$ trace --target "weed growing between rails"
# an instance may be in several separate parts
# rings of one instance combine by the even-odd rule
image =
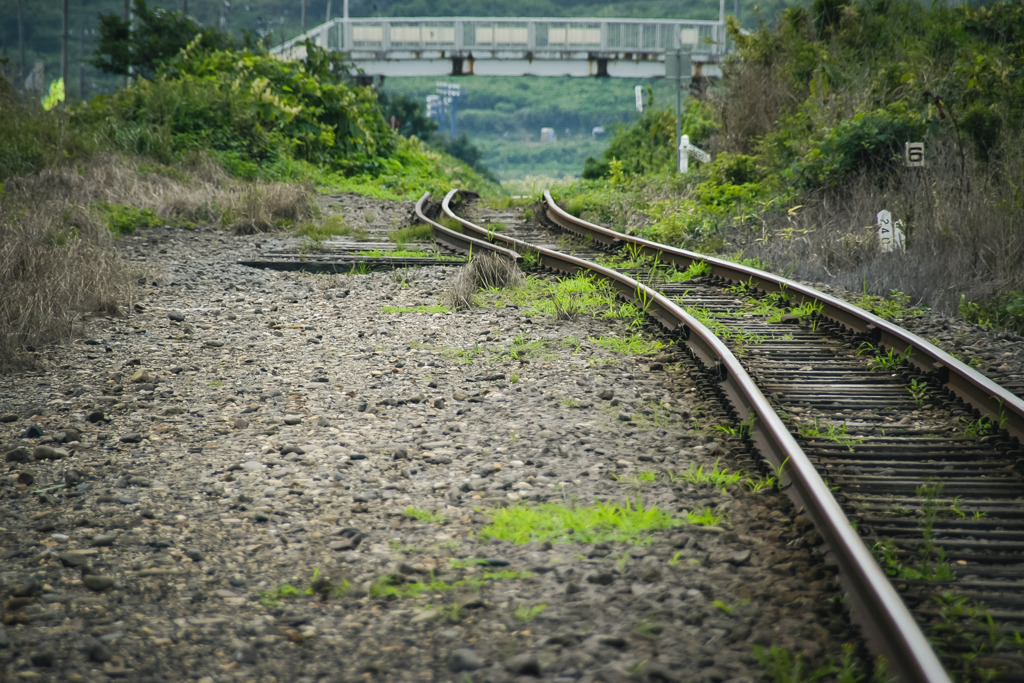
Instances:
[[[445,296],[448,305],[454,309],[465,309],[477,304],[477,292],[482,289],[489,290],[518,287],[525,281],[525,277],[517,264],[503,257],[492,254],[483,254],[474,256],[471,252],[469,264],[463,268],[448,289]]]
[[[956,574],[944,548],[936,541],[935,525],[940,520],[957,520],[960,525],[986,518],[984,512],[963,510],[960,498],[942,498],[944,483],[930,480],[917,487],[916,494],[921,500],[919,530],[921,535],[913,554],[890,539],[877,540],[871,549],[887,574],[903,581],[932,584],[938,589],[930,596],[938,609],[937,616],[924,624],[926,635],[940,656],[950,655],[947,664],[955,667],[951,671],[957,680],[972,681],[997,680],[1006,665],[999,660],[999,653],[1024,654],[1024,634],[1004,628],[993,616],[986,606],[956,592],[954,584],[951,590],[938,590],[954,581]],[[894,512],[912,516],[913,510],[903,509]]]

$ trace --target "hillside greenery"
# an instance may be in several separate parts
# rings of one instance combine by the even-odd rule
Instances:
[[[648,106],[675,106],[675,94],[672,85],[663,79],[503,77],[475,76],[458,81],[463,93],[456,103],[456,129],[483,152],[483,162],[503,181],[529,176],[578,177],[586,159],[591,156],[600,156],[616,126],[637,120],[634,91],[636,84],[645,88]],[[421,104],[436,90],[436,78],[415,77],[387,78],[382,86],[384,92],[402,96]],[[541,141],[541,128],[552,128],[555,134],[554,142]],[[442,129],[447,132],[451,120],[442,116]]]
[[[980,7],[923,6],[910,0],[816,0],[813,5],[788,8],[777,23],[748,33],[730,26],[737,47],[720,88],[712,93],[708,104],[690,103],[684,128],[694,142],[715,155],[711,164],[692,163],[686,176],[675,173],[673,155],[660,153],[675,142],[666,111],[650,110],[636,123],[619,131],[601,158],[588,163],[586,180],[556,193],[571,210],[660,240],[704,251],[758,258],[772,269],[815,280],[835,282],[857,292],[887,294],[894,289],[945,312],[959,312],[978,322],[1024,327],[1024,41],[1024,6],[996,1]],[[880,253],[875,213],[889,209],[906,234],[906,253]],[[922,169],[904,166],[904,143],[924,142],[926,165]]]

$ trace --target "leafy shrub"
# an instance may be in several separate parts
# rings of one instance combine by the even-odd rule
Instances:
[[[139,79],[135,85],[108,97],[97,97],[77,115],[82,122],[97,126],[121,149],[151,156],[167,163],[189,150],[208,149],[233,173],[241,177],[266,177],[266,167],[279,168],[289,156],[349,173],[380,171],[382,159],[396,151],[396,135],[387,127],[372,89],[338,83],[338,63],[324,51],[310,44],[304,62],[289,62],[249,51],[204,50],[199,38],[161,68],[153,81]]]
[[[998,327],[1011,329],[1024,333],[1024,291],[1019,290],[1009,292],[990,301],[981,302],[967,301],[965,297],[961,297],[960,306],[961,316],[968,321],[989,328]]]
[[[675,170],[677,153],[675,110],[667,108],[650,108],[632,125],[618,125],[601,160],[590,157],[585,161],[582,176],[588,180],[611,175],[612,161],[619,161],[618,170],[626,175],[659,174]],[[707,104],[697,100],[689,100],[681,120],[682,132],[687,135],[694,144],[702,144],[715,129]]]
[[[828,130],[793,169],[795,175],[808,187],[835,187],[850,173],[882,174],[901,165],[904,142],[922,139],[925,131],[924,119],[920,113],[911,111],[903,104],[895,103],[890,106],[856,114],[852,119],[841,121]]]
[[[98,202],[94,205],[103,218],[109,230],[116,235],[133,233],[137,228],[156,227],[163,223],[152,209],[142,209],[123,204],[103,202]]]

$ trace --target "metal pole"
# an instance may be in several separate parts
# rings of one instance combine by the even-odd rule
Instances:
[[[78,72],[77,95],[77,99],[80,101],[84,100],[84,60],[83,55],[86,29],[81,29],[78,50]]]
[[[24,87],[26,54],[24,36],[23,5],[22,0],[18,0],[18,4],[17,8],[18,14],[18,38],[20,58],[18,78],[17,82],[19,87]]]
[[[63,21],[62,42],[61,55],[62,53],[61,72],[61,77],[65,84],[65,88],[67,88],[68,80],[69,46],[69,4],[68,0],[64,0],[63,5]]]
[[[679,142],[682,138],[681,123],[682,92],[681,83],[681,79],[677,79],[677,83],[676,124],[677,158],[677,168],[681,168],[683,163],[682,158],[683,153]]]
[[[326,12],[325,19],[325,23],[330,21],[332,5],[331,0],[327,0]]]
[[[301,22],[301,32],[304,33],[306,32],[306,4],[305,0],[301,0],[301,8],[300,12]]]
[[[127,73],[125,77],[125,86],[129,87],[132,83],[133,66],[130,45],[130,37],[132,26],[131,0],[125,0],[124,18],[129,26],[129,62],[127,66]]]

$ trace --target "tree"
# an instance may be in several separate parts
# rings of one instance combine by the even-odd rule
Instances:
[[[438,134],[438,123],[427,116],[422,103],[399,93],[389,93],[382,90],[377,94],[384,115],[389,121],[395,119],[398,125],[397,131],[404,136],[409,137],[414,136],[426,142],[433,144],[437,142]]]
[[[232,49],[238,46],[227,34],[213,29],[203,28],[199,23],[180,12],[174,12],[158,8],[150,9],[144,0],[134,0],[133,19],[130,23],[116,14],[100,15],[98,46],[90,63],[105,72],[120,75],[136,75],[152,80],[159,65],[171,59],[200,34],[205,49]]]

